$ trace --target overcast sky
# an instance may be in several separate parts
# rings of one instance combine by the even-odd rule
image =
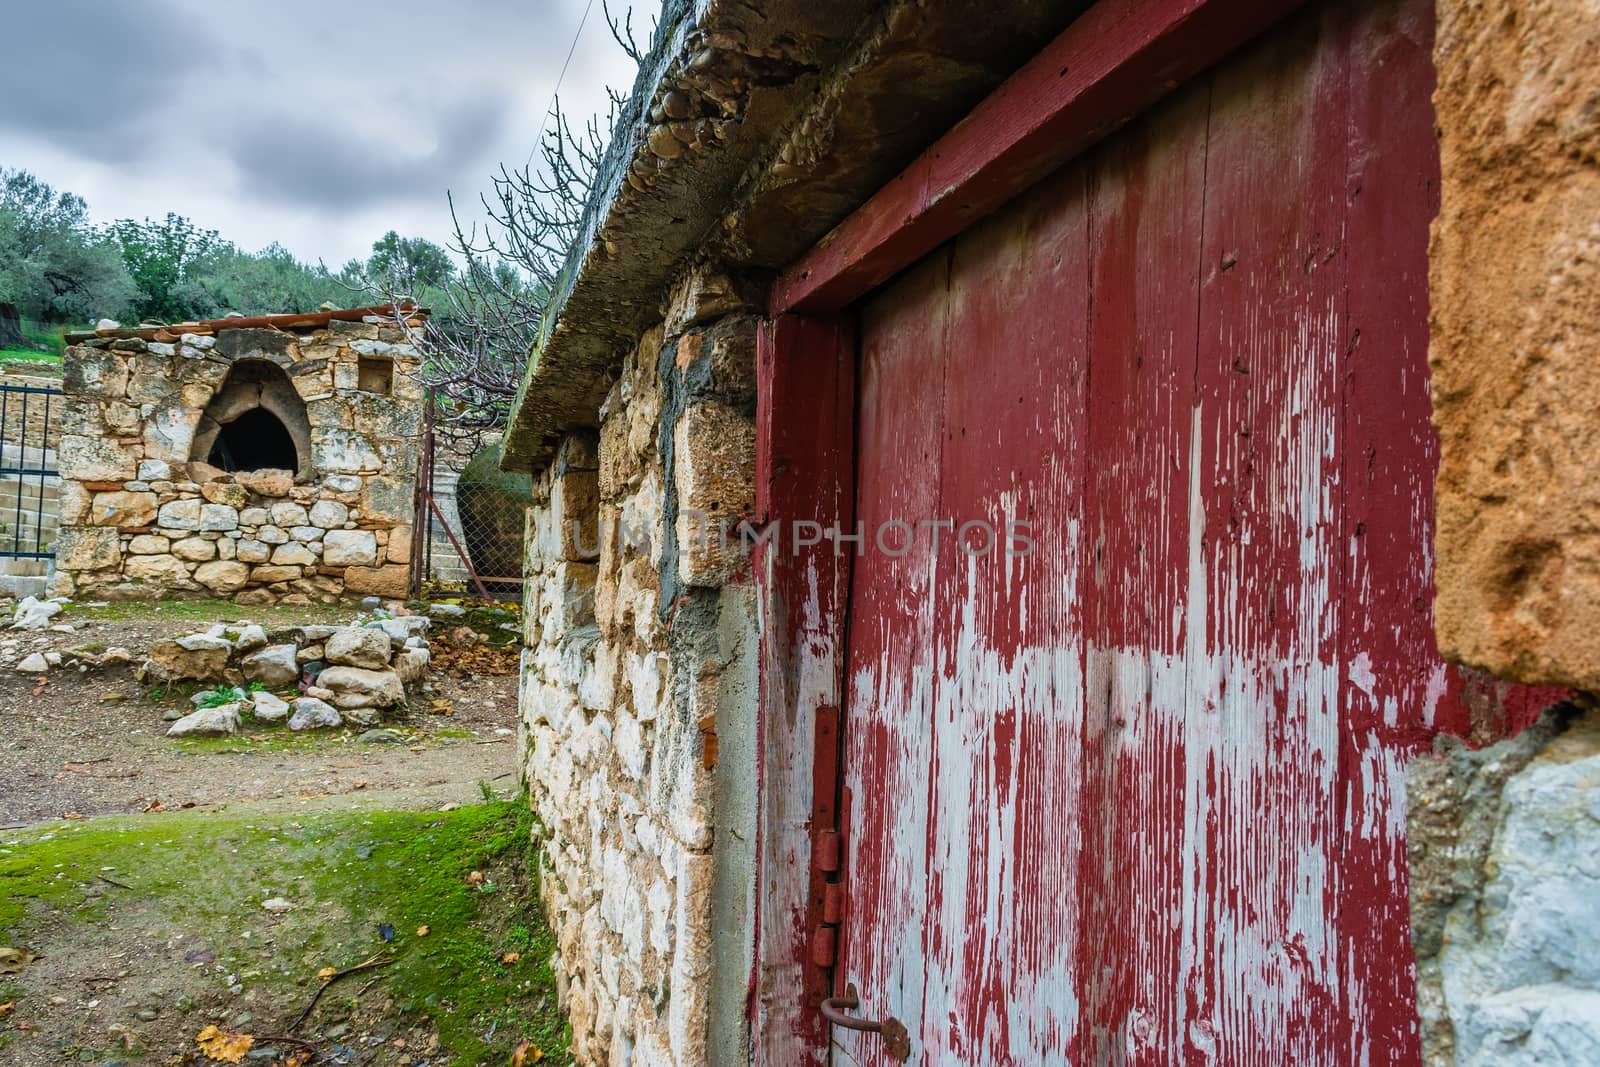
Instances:
[[[85,196],[96,221],[179,212],[251,251],[277,240],[304,261],[325,260],[331,269],[367,251],[388,228],[445,243],[450,232],[446,190],[471,203],[501,161],[517,167],[527,160],[587,0],[32,0],[5,4],[0,64],[0,165],[31,171],[52,185]],[[578,114],[604,108],[604,85],[631,86],[633,65],[613,42],[595,1],[560,92],[564,107]]]

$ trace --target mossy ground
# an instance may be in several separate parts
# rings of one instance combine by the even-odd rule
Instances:
[[[384,951],[395,963],[333,984],[298,1033],[328,1049],[328,1030],[347,1027],[346,1044],[377,1034],[361,1046],[364,1063],[502,1063],[519,1041],[528,1040],[545,1054],[528,1062],[568,1064],[566,1027],[556,1007],[548,928],[537,906],[537,865],[526,803],[521,800],[466,806],[448,812],[330,811],[312,813],[264,804],[250,813],[152,815],[58,824],[11,835],[0,846],[0,944],[24,945],[46,956],[13,979],[3,998],[16,1006],[0,1018],[0,1046],[78,1059],[82,1052],[157,1063],[176,1050],[194,1050],[193,1035],[210,1022],[226,1026],[244,1001],[252,1005],[257,1033],[283,1035],[317,987],[319,969],[347,967]],[[89,1026],[51,1027],[51,995],[82,976],[62,972],[86,946],[123,949],[124,973],[110,985],[96,986],[96,1004],[161,1006],[158,1021],[100,1018],[95,1033],[135,1032],[137,1041],[47,1045],[51,1033],[89,1033]],[[184,962],[184,949],[205,945],[215,952],[215,961],[201,969]],[[263,911],[263,899],[285,897],[294,907],[281,917]],[[89,975],[105,975],[116,965],[96,956],[81,963]],[[229,992],[222,977],[250,988],[254,997]],[[392,943],[379,939],[379,923],[394,927]],[[410,1036],[406,1052],[392,1042],[395,1035]],[[437,1037],[437,1051],[420,1053]]]

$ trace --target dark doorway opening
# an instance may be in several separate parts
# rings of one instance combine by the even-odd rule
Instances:
[[[299,467],[295,442],[288,430],[275,415],[263,408],[252,408],[231,421],[222,425],[208,456],[207,462],[228,472],[268,469],[282,469],[298,473]]]

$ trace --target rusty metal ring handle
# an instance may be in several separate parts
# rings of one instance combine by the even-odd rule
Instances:
[[[855,1031],[879,1034],[883,1038],[886,1054],[896,1061],[905,1062],[910,1053],[910,1042],[906,1027],[897,1019],[890,1017],[880,1020],[867,1020],[848,1016],[843,1012],[858,1010],[860,1006],[859,996],[853,983],[847,983],[844,996],[828,998],[820,1006],[821,1015],[832,1025]]]

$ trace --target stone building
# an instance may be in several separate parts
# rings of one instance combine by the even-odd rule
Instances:
[[[303,603],[366,595],[402,597],[408,592],[423,389],[415,374],[421,358],[388,307],[217,320],[162,328],[111,329],[71,336],[65,356],[60,458],[60,517],[54,590],[82,598],[157,598],[184,594],[233,596],[242,603]]]
[[[1596,755],[1591,528],[1583,510],[1600,483],[1583,443],[1600,430],[1586,392],[1600,326],[1594,303],[1594,24],[1580,4],[1140,2],[670,2],[593,196],[504,444],[504,466],[535,475],[527,532],[521,752],[548,864],[541,881],[578,1062],[589,1065],[1200,1062],[1581,1063],[1599,1041],[1594,943]],[[1032,530],[1028,553],[969,551],[965,523],[998,515]],[[948,530],[944,549],[878,540],[898,523]]]

